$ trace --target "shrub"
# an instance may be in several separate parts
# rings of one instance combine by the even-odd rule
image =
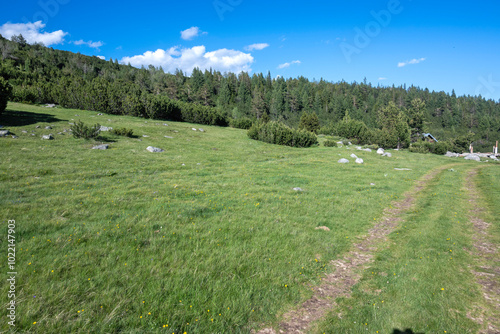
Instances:
[[[417,153],[424,153],[422,154],[428,153],[430,152],[429,143],[422,141],[417,141],[419,142],[412,143],[409,149],[410,152]]]
[[[230,123],[231,127],[235,128],[249,130],[253,123],[251,119],[247,118],[241,118],[239,119],[231,119]]]
[[[317,133],[320,128],[320,125],[318,117],[315,112],[309,113],[308,113],[304,111],[300,119],[299,126],[298,125],[299,130],[305,129],[306,130],[312,132]]]
[[[112,129],[110,132],[113,134],[121,136],[132,137],[133,135],[133,129],[121,128],[117,128],[119,129]]]
[[[257,122],[252,125],[247,134],[249,138],[269,143],[294,147],[309,147],[318,143],[316,135],[310,131],[292,129],[279,122],[271,121],[267,123],[261,122]]]
[[[0,114],[6,109],[8,100],[10,99],[12,91],[12,87],[10,85],[7,80],[6,80],[2,77],[0,77]]]
[[[88,126],[83,123],[84,122],[79,121],[70,127],[73,135],[76,138],[92,139],[96,139],[99,135],[101,126],[98,124],[93,125],[95,126]]]
[[[327,140],[324,142],[324,146],[327,147],[337,147],[337,142],[336,142],[333,140]]]

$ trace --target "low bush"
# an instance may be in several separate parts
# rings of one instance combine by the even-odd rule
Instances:
[[[324,143],[324,146],[327,147],[336,147],[338,146],[336,141],[332,140],[328,139],[330,140],[326,140]]]
[[[113,134],[121,136],[132,137],[133,135],[133,129],[121,128],[117,128],[119,129],[112,129],[110,132]]]
[[[230,124],[231,127],[235,128],[248,130],[252,126],[253,122],[251,119],[247,118],[243,118],[239,119],[231,119]]]
[[[95,139],[99,136],[100,132],[101,125],[97,124],[93,126],[88,126],[83,123],[84,122],[78,121],[74,124],[70,128],[74,137],[77,138],[91,139]]]
[[[318,143],[316,135],[314,133],[304,130],[298,130],[292,129],[279,122],[271,121],[267,123],[261,122],[257,122],[252,125],[247,134],[249,138],[273,144],[295,147],[309,147]]]
[[[0,77],[0,115],[6,108],[8,100],[11,98],[12,91],[12,88],[8,82],[2,77]]]

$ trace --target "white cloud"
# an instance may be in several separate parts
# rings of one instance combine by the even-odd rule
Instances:
[[[404,62],[400,62],[398,63],[398,67],[403,67],[410,64],[417,64],[426,60],[426,58],[421,58],[417,59],[413,59],[409,61]]]
[[[97,49],[102,46],[104,45],[104,43],[100,41],[96,42],[90,41],[92,40],[88,41],[87,41],[80,40],[76,41],[71,42],[76,45],[86,45],[91,48],[95,48]]]
[[[0,34],[4,37],[10,39],[12,36],[22,34],[28,43],[32,44],[37,42],[41,42],[46,46],[48,46],[56,44],[60,44],[64,42],[64,36],[69,33],[59,30],[52,32],[43,32],[43,29],[46,25],[41,22],[43,21],[38,21],[33,23],[30,22],[26,23],[10,23],[8,22],[0,26]]]
[[[181,33],[181,38],[184,40],[191,40],[196,37],[200,35],[200,34],[203,35],[207,34],[207,32],[204,32],[199,29],[199,27],[192,27],[180,32]]]
[[[245,47],[245,50],[249,51],[258,50],[262,50],[270,46],[268,43],[257,43],[255,44],[249,45]]]
[[[99,55],[95,57],[102,59],[103,60],[105,60],[105,56],[101,56]]]
[[[379,77],[378,80],[379,81],[387,80],[387,78],[385,77]]]
[[[179,47],[173,47],[167,50],[159,49],[155,51],[148,51],[143,54],[130,57],[125,57],[121,59],[121,63],[127,64],[128,63],[136,67],[152,65],[157,67],[161,66],[165,71],[173,73],[176,69],[180,69],[186,73],[190,74],[193,68],[198,67],[202,70],[212,68],[224,72],[230,72],[237,73],[242,71],[251,72],[251,65],[254,59],[250,54],[235,50],[221,49],[213,51],[207,52],[204,45],[190,48],[179,49]]]
[[[278,68],[279,69],[287,68],[293,64],[300,64],[302,63],[298,60],[295,60],[290,63],[286,63],[282,64],[279,65]]]

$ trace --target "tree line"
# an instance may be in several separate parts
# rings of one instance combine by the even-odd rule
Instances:
[[[189,77],[179,69],[174,73],[167,73],[160,67],[153,66],[138,68],[119,63],[117,59],[103,60],[99,58],[46,47],[39,43],[30,45],[20,35],[8,40],[0,36],[0,50],[1,54],[0,75],[12,85],[11,101],[34,103],[56,103],[66,107],[91,110],[114,114],[120,114],[198,122],[205,124],[234,125],[248,128],[252,122],[265,117],[293,128],[298,128],[303,115],[316,115],[319,127],[326,131],[337,128],[346,119],[362,122],[371,131],[405,132],[404,123],[409,127],[410,141],[418,140],[423,132],[430,132],[439,139],[448,139],[460,136],[469,136],[480,146],[490,147],[497,138],[500,127],[500,105],[497,101],[487,100],[480,96],[457,96],[454,91],[450,94],[413,86],[375,86],[365,80],[361,82],[328,82],[322,79],[312,81],[302,76],[295,78],[272,77],[270,73],[222,73],[216,70],[201,70],[195,67]],[[396,145],[408,146],[407,140],[399,140]],[[388,119],[397,121],[397,127],[388,124]]]

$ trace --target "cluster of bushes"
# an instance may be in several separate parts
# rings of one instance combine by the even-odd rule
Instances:
[[[314,133],[304,130],[298,130],[292,129],[285,125],[279,122],[264,122],[260,121],[253,124],[251,128],[248,131],[248,137],[255,140],[258,140],[269,143],[294,147],[309,147],[318,143],[316,135]]]
[[[436,143],[432,143],[424,141],[417,141],[419,142],[412,143],[409,149],[411,151],[409,152],[418,153],[431,153],[435,154],[442,155],[446,154],[447,151],[455,151],[453,150],[453,146],[452,144],[448,142],[442,141]]]
[[[71,130],[74,137],[76,138],[93,139],[97,139],[100,133],[101,124],[96,124],[93,126],[89,126],[78,120],[75,124],[70,127]]]
[[[324,143],[324,146],[327,147],[336,147],[338,146],[336,141],[332,140],[328,139],[330,140],[326,140]]]

